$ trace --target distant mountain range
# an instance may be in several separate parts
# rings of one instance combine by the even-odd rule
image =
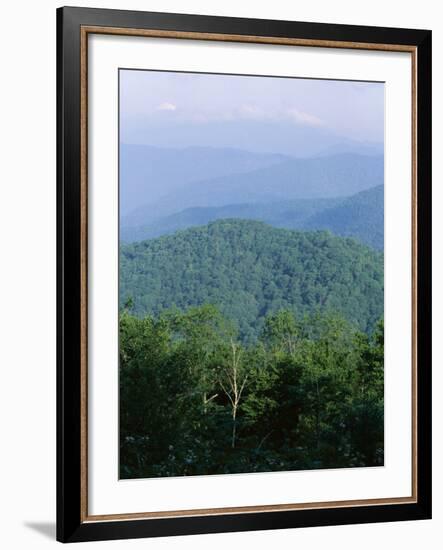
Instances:
[[[147,225],[167,215],[193,207],[223,206],[233,204],[265,203],[301,199],[345,197],[384,183],[384,165],[383,156],[376,156],[345,153],[315,158],[296,159],[279,155],[259,155],[234,150],[188,149],[181,151],[160,149],[133,160],[126,158],[122,147],[120,207],[122,227]],[[132,146],[125,154],[136,154]],[[130,205],[136,204],[140,206],[130,211]],[[209,172],[212,177],[204,179],[203,175]],[[225,175],[217,175],[224,171]]]
[[[202,147],[191,147],[180,149],[162,148],[144,145],[135,145],[121,144],[120,149],[120,213],[124,216],[141,205],[149,204],[153,205],[162,197],[169,194],[174,194],[180,189],[186,189],[189,183],[234,174],[240,174],[282,162],[291,158],[285,155],[253,153],[237,149]]]
[[[183,149],[174,149],[122,144],[120,151],[120,238],[124,243],[156,237],[189,227],[202,225],[218,219],[235,218],[261,220],[273,226],[304,230],[327,229],[339,235],[352,236],[378,249],[383,249],[383,201],[384,161],[382,155],[338,152],[339,146],[331,149],[332,154],[311,158],[295,158],[287,155],[254,153],[235,149],[221,149],[206,147],[191,147]],[[369,144],[360,145],[376,154],[376,147]]]
[[[204,225],[212,221],[229,218],[247,219],[263,221],[273,226],[291,229],[309,230],[326,229],[338,235],[354,237],[364,243],[381,250],[384,242],[384,186],[381,185],[346,198],[314,199],[301,199],[267,203],[235,204],[216,207],[193,207],[161,218],[152,224],[135,227],[122,227],[120,237],[123,242],[133,242],[169,234],[189,227]]]
[[[262,222],[250,220],[226,219],[176,232],[172,235],[121,246],[120,259],[120,303],[122,307],[129,296],[133,301],[133,310],[137,315],[158,314],[168,308],[185,309],[190,306],[211,303],[220,307],[224,315],[236,323],[243,339],[253,341],[261,331],[266,314],[288,308],[298,316],[308,313],[331,310],[340,313],[363,330],[370,331],[383,313],[383,255],[353,240],[335,236],[327,232],[303,232],[274,228]]]
[[[178,230],[194,226],[204,225],[212,221],[228,218],[252,219],[266,222],[276,227],[299,228],[311,216],[327,208],[340,204],[343,199],[304,199],[265,203],[239,204],[231,204],[220,206],[200,207],[202,206],[193,207],[165,216],[148,225],[140,226],[122,226],[120,236],[122,241],[130,242],[152,238],[173,233]]]
[[[350,153],[371,156],[379,156],[384,154],[384,143],[358,142],[346,141],[348,142],[343,142],[332,145],[312,156],[330,156],[335,154]]]
[[[228,146],[240,150],[249,150],[262,153],[274,152],[299,158],[319,156],[327,152],[342,152],[372,154],[377,150],[378,154],[383,154],[383,142],[363,141],[339,135],[324,126],[311,126],[304,124],[296,124],[291,120],[270,120],[245,118],[207,122],[203,124],[197,121],[178,124],[164,116],[156,123],[152,118],[133,124],[126,123],[121,126],[121,135],[123,143],[154,144],[164,149],[173,148],[194,148],[202,145],[218,150]]]
[[[302,228],[306,230],[317,230],[326,229],[340,236],[357,238],[362,242],[380,250],[384,249],[384,186],[381,185],[374,188],[361,192],[342,201],[341,203],[329,208],[324,209],[315,213],[304,222]]]

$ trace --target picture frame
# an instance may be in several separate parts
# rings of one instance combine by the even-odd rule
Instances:
[[[431,517],[431,71],[431,31],[406,29],[297,22],[84,8],[65,7],[57,9],[57,540],[67,542],[163,536],[426,519]],[[93,35],[171,40],[178,44],[193,41],[198,44],[262,45],[267,47],[308,48],[318,51],[351,51],[354,56],[367,52],[386,52],[408,54],[411,74],[410,120],[411,160],[410,170],[411,214],[410,314],[411,324],[410,412],[411,447],[410,460],[411,494],[375,498],[335,499],[276,504],[263,502],[258,481],[252,505],[130,512],[124,509],[112,514],[90,513],[91,448],[98,431],[88,430],[92,405],[90,390],[97,387],[88,370],[88,354],[94,345],[94,336],[88,328],[89,283],[98,261],[88,257],[88,227],[94,209],[107,208],[89,200],[88,178],[96,159],[90,157],[88,120],[97,104],[89,102],[88,68],[91,58],[87,42]],[[108,161],[116,165],[119,159],[115,158]]]

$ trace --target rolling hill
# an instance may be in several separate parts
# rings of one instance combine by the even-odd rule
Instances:
[[[351,239],[337,237],[327,232],[301,232],[270,227],[263,222],[227,219],[216,221],[204,226],[180,231],[172,235],[122,246],[120,250],[120,305],[124,304],[129,296],[133,299],[136,315],[157,314],[168,308],[185,309],[190,306],[211,303],[219,306],[223,314],[235,322],[244,341],[254,340],[261,329],[266,314],[287,308],[298,315],[319,310],[333,310],[342,314],[362,330],[370,331],[383,312],[383,255]]]

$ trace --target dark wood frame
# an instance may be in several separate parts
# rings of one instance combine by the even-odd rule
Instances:
[[[57,14],[57,282],[57,539],[64,542],[161,536],[420,519],[431,518],[431,32],[422,30],[336,25],[325,24],[82,8],[58,8]],[[165,36],[173,38],[303,45],[308,46],[406,51],[411,53],[413,80],[412,134],[413,138],[412,195],[413,225],[412,308],[413,332],[412,399],[413,409],[412,496],[402,498],[243,508],[164,513],[89,516],[87,510],[87,131],[87,33]]]

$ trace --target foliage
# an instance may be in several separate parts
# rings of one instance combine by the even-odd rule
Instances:
[[[120,303],[122,307],[130,297],[133,301],[133,313],[138,316],[151,315],[157,316],[165,309],[176,307],[181,310],[208,303],[216,305],[222,314],[233,322],[243,342],[256,342],[263,329],[266,317],[284,308],[298,316],[317,312],[336,311],[369,335],[383,312],[383,255],[349,238],[339,238],[327,232],[301,232],[271,227],[261,222],[249,220],[228,219],[213,222],[203,227],[192,228],[152,240],[121,246],[120,259]]]
[[[259,337],[252,343],[241,342],[233,325],[212,305],[206,304],[183,311],[176,308],[140,318],[130,313],[132,305],[129,301],[120,318],[120,473],[122,478],[195,475],[383,465],[383,325],[380,321],[371,337],[360,331],[338,314],[318,313],[296,317],[291,310],[281,309],[266,316]]]

